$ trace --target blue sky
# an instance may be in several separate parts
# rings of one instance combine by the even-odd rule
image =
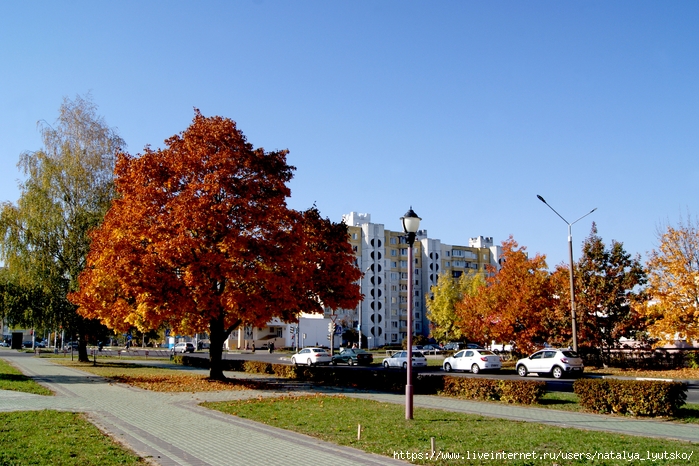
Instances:
[[[0,200],[16,202],[19,153],[41,148],[37,120],[55,121],[62,98],[89,93],[109,125],[117,128],[133,155],[149,144],[154,147],[191,124],[194,106],[204,114],[232,117],[254,146],[290,150],[289,163],[297,167],[289,205],[300,210],[316,203],[323,215],[337,221],[350,211],[371,213],[373,221],[399,231],[399,218],[412,205],[430,236],[451,244],[467,244],[469,236],[493,236],[497,244],[511,235],[531,253],[546,254],[550,268],[567,260],[567,225],[536,198],[539,193],[570,222],[597,206],[598,210],[572,227],[575,257],[594,220],[604,241],[621,240],[629,253],[644,255],[657,245],[657,228],[699,211],[699,1],[534,1],[526,2],[436,1],[126,1],[0,2]]]

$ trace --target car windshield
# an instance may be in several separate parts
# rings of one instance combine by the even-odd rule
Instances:
[[[413,357],[424,357],[423,353],[422,353],[418,351],[414,352],[413,353]]]
[[[568,351],[562,351],[562,353],[565,357],[574,358],[579,358],[579,357],[576,352],[566,350]]]
[[[486,350],[481,350],[478,352],[482,355],[494,355],[494,353],[490,351]]]

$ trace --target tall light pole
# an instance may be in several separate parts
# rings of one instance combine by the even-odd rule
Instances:
[[[570,289],[571,311],[572,337],[573,351],[578,352],[577,336],[576,313],[575,301],[574,280],[573,246],[572,245],[572,225],[597,210],[597,208],[592,209],[591,211],[571,223],[564,218],[552,207],[548,204],[542,196],[537,195],[537,198],[545,204],[568,225],[568,233],[570,272]]]
[[[407,242],[409,246],[408,253],[408,282],[407,291],[408,295],[407,304],[408,308],[407,317],[407,372],[405,418],[408,420],[413,419],[413,397],[412,374],[412,358],[413,308],[413,246],[420,222],[421,218],[417,216],[411,208],[401,219],[403,230],[407,235]]]

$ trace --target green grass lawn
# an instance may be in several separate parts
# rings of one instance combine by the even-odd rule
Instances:
[[[51,391],[35,382],[28,377],[24,375],[17,369],[4,360],[0,359],[0,390],[10,390],[35,394],[42,395],[53,395]]]
[[[147,465],[146,461],[130,452],[103,434],[80,414],[46,410],[44,411],[16,412],[0,413],[0,464],[5,465],[125,465]]]
[[[404,406],[340,396],[311,395],[299,397],[288,397],[230,402],[204,403],[206,407],[278,427],[302,433],[331,442],[398,459],[401,452],[417,464],[454,465],[458,461],[467,464],[550,464],[591,464],[589,458],[548,460],[515,459],[498,461],[474,458],[479,454],[500,452],[515,453],[535,452],[539,454],[574,453],[586,454],[618,452],[637,453],[644,458],[648,452],[676,452],[687,455],[693,455],[696,445],[683,442],[546,426],[541,424],[512,421],[431,409],[415,408],[413,421],[404,420]],[[630,464],[625,461],[606,459],[596,459],[593,464]],[[431,457],[431,437],[435,438],[435,449],[442,458]],[[680,464],[677,460],[656,460],[652,464]],[[362,425],[362,439],[357,439],[358,423]],[[681,464],[692,464],[690,460]]]

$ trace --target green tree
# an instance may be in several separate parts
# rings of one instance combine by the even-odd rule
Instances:
[[[75,306],[67,300],[67,294],[77,289],[78,277],[84,266],[90,243],[88,232],[102,221],[114,194],[113,171],[116,153],[124,147],[124,143],[115,130],[107,126],[90,97],[77,97],[73,100],[64,98],[55,127],[41,121],[40,130],[44,147],[38,151],[21,153],[18,166],[26,179],[20,184],[20,197],[15,205],[5,201],[0,209],[0,254],[8,271],[4,281],[7,299],[16,294],[21,305],[3,308],[12,320],[46,328],[62,328],[79,337],[79,360],[87,360],[86,342],[94,324],[77,315]]]
[[[460,341],[463,335],[460,328],[456,323],[458,317],[455,308],[456,303],[462,301],[465,295],[475,295],[481,287],[485,285],[484,275],[473,271],[466,274],[462,274],[457,278],[452,278],[447,272],[439,275],[437,284],[431,287],[431,294],[426,301],[427,311],[427,316],[432,324],[431,336],[441,342]]]
[[[646,273],[639,256],[633,257],[625,250],[621,242],[613,241],[608,248],[600,237],[595,223],[593,223],[590,234],[584,241],[581,256],[575,266],[576,313],[579,345],[608,350],[617,346],[621,337],[631,338],[644,331],[644,325],[637,310],[644,299],[643,287],[647,280]],[[570,309],[569,272],[561,268],[554,273],[560,276],[553,280],[557,284],[555,294],[558,298],[559,311]],[[568,311],[567,321],[571,317]]]
[[[650,300],[645,307],[644,314],[649,323],[648,332],[654,337],[666,342],[681,339],[688,341],[699,340],[699,224],[689,216],[687,221],[680,219],[678,226],[669,226],[663,231],[658,231],[659,247],[650,253],[647,265],[649,272],[649,284],[648,291]]]

